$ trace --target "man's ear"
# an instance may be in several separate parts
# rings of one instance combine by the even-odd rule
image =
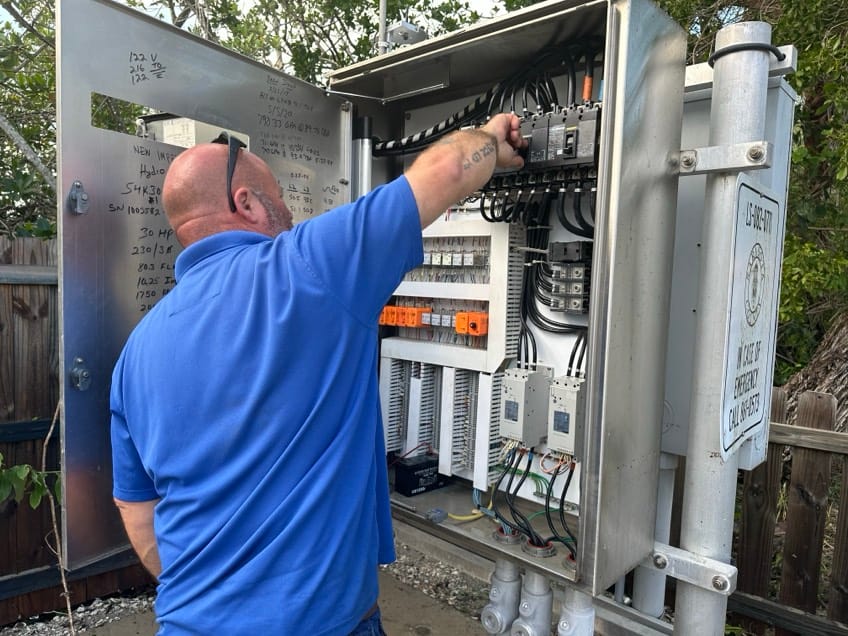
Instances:
[[[265,217],[262,209],[260,209],[261,203],[248,187],[239,187],[233,192],[233,196],[236,208],[236,213],[249,224],[253,225],[257,225],[261,223]]]

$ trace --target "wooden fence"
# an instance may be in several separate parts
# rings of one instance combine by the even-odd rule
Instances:
[[[786,393],[781,389],[774,389],[767,462],[745,474],[741,498],[741,522],[736,552],[739,575],[737,590],[730,599],[729,610],[751,618],[746,626],[751,633],[764,634],[768,625],[774,625],[776,636],[848,635],[848,433],[833,432],[836,416],[836,400],[830,394],[807,392],[800,396],[796,426],[786,426]],[[829,574],[825,579],[821,574],[826,532],[829,527],[827,551],[831,556]],[[787,483],[784,473],[786,448],[791,449],[791,472]],[[838,506],[838,517],[829,524],[828,513],[831,505]],[[785,521],[778,526],[778,506],[785,508]],[[780,574],[776,597],[772,594],[778,569]],[[783,545],[775,545],[776,529]]]
[[[0,239],[0,449],[5,465],[28,464],[40,468],[44,439],[57,407],[59,390],[57,274],[56,242],[33,239]],[[27,503],[16,505],[12,499],[0,503],[0,625],[64,606],[55,556],[48,547],[48,538],[52,540],[52,525],[47,505],[32,510]],[[70,584],[71,601],[77,603],[150,582],[149,577],[131,555],[124,555],[101,564],[72,574]],[[51,439],[48,448],[48,470],[57,470],[59,463],[58,430]]]

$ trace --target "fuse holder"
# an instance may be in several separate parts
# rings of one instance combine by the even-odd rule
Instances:
[[[389,326],[398,326],[397,317],[397,306],[385,306],[386,320],[385,324]]]
[[[429,321],[425,324],[423,317],[426,313],[429,317],[431,313],[431,308],[427,307],[413,307],[407,308],[406,319],[406,326],[411,327],[420,328],[425,326],[429,326]]]
[[[406,307],[401,306],[397,306],[395,310],[396,316],[396,325],[399,327],[406,327]]]

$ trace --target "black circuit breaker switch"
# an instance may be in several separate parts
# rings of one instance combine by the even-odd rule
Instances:
[[[402,495],[410,497],[444,487],[447,483],[447,477],[438,473],[438,457],[434,455],[422,455],[420,456],[401,459],[394,464],[395,472],[395,490]]]
[[[548,252],[548,260],[551,262],[587,262],[591,261],[592,255],[592,241],[570,241],[568,242],[550,242]]]

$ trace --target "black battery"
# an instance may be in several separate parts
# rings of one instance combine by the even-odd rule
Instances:
[[[434,455],[423,455],[399,460],[394,464],[395,472],[395,490],[405,496],[409,497],[444,487],[447,483],[447,477],[438,473],[438,457]]]

